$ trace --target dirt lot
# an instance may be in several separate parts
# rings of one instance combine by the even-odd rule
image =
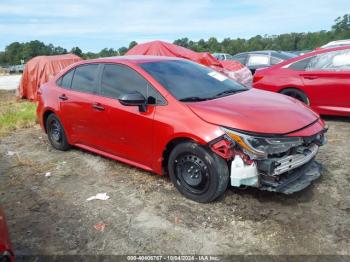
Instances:
[[[350,255],[350,160],[350,119],[326,118],[330,128],[328,135],[329,143],[321,149],[317,159],[324,164],[325,170],[321,179],[302,192],[289,196],[249,189],[230,189],[220,200],[210,204],[200,204],[187,200],[178,193],[167,177],[162,177],[77,149],[62,153],[51,148],[45,135],[37,126],[17,131],[5,137],[0,138],[0,200],[7,215],[12,240],[16,254],[200,254],[337,254]],[[109,195],[110,199],[103,201],[96,200],[87,202],[88,197],[105,192]],[[93,227],[99,223],[107,224],[104,230],[98,230]],[[45,176],[48,171],[51,176]]]

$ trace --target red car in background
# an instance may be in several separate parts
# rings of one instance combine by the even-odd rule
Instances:
[[[9,237],[7,226],[4,213],[0,207],[0,262],[13,262],[14,260],[14,253],[13,253]]]
[[[253,87],[260,89],[281,93],[295,98],[310,106],[314,110],[320,114],[331,115],[350,116],[350,46],[322,49],[291,59],[285,61],[269,68],[259,70],[255,73],[253,81]]]
[[[121,161],[161,175],[168,174],[178,190],[187,197],[198,202],[208,202],[222,196],[229,184],[236,187],[250,186],[265,190],[289,194],[303,189],[320,176],[320,166],[314,160],[319,148],[325,141],[324,133],[325,129],[324,123],[317,114],[300,102],[285,96],[247,87],[210,68],[184,59],[156,56],[125,56],[79,62],[67,68],[39,89],[37,115],[40,123],[53,147],[59,150],[67,150],[73,145],[113,159]]]

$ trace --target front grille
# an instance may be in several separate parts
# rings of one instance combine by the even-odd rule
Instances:
[[[296,168],[303,165],[308,162],[313,158],[314,158],[318,151],[319,147],[315,144],[312,144],[308,147],[302,146],[297,148],[298,153],[286,156],[279,159],[275,159],[275,164],[276,168],[273,171],[271,175],[276,176]]]

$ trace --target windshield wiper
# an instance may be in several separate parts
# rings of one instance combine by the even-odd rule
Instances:
[[[178,100],[180,101],[185,102],[204,101],[209,99],[207,98],[199,97],[195,96],[191,96],[193,97],[187,97],[180,99]]]
[[[248,90],[248,89],[233,90],[231,89],[232,90],[227,90],[220,92],[214,96],[217,97],[215,98],[220,97],[226,95],[233,94],[241,92]]]

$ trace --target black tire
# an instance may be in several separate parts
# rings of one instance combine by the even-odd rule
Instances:
[[[303,91],[293,88],[287,88],[283,90],[280,93],[294,98],[304,103],[309,106],[310,106],[310,102],[307,96]]]
[[[58,118],[55,114],[50,114],[47,119],[46,122],[46,129],[49,141],[54,148],[58,150],[65,151],[69,149],[71,147],[68,142],[67,139],[63,126]]]
[[[227,188],[229,180],[229,170],[226,161],[222,158],[199,144],[192,142],[184,142],[177,145],[170,154],[168,162],[168,167],[169,175],[176,188],[186,197],[197,202],[206,203],[213,201],[223,194]]]

